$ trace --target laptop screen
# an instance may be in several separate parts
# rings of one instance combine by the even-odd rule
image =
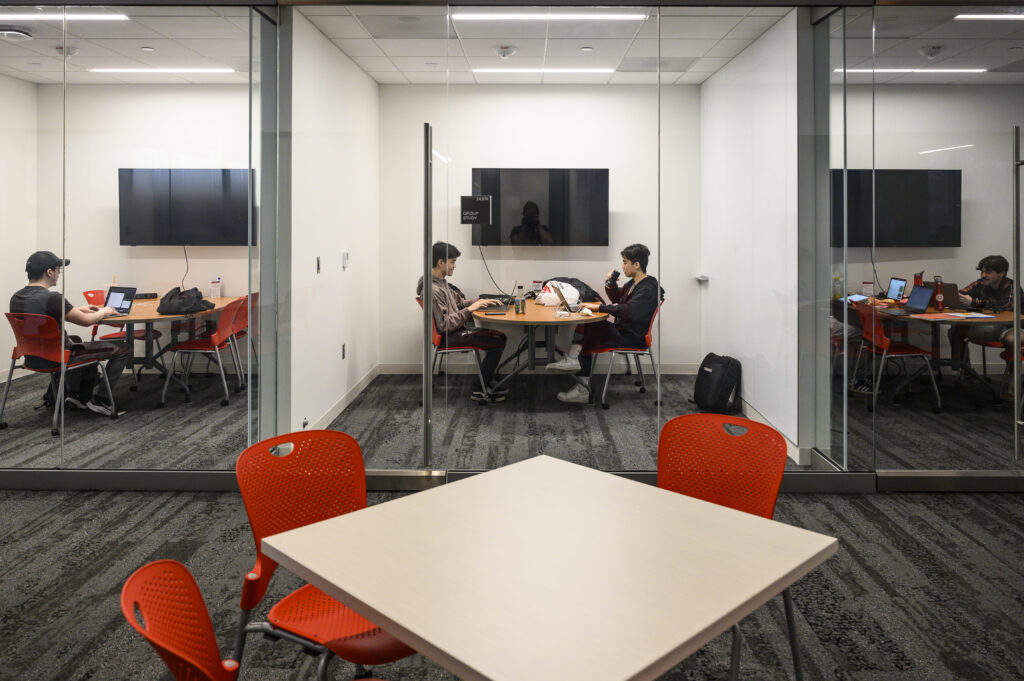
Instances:
[[[915,286],[912,290],[905,308],[912,311],[919,312],[925,311],[931,299],[932,293],[932,289],[924,286]]]
[[[114,308],[118,313],[125,314],[129,314],[136,291],[136,288],[130,287],[119,287],[113,286],[109,288],[105,304],[106,306]]]
[[[890,299],[898,300],[902,299],[907,283],[906,279],[891,277],[886,297]]]

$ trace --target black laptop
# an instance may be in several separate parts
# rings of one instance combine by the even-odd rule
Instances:
[[[136,294],[137,289],[133,287],[123,287],[111,286],[108,290],[105,303],[105,306],[114,308],[118,313],[104,318],[106,319],[127,315],[130,311]]]
[[[932,289],[924,286],[917,286],[912,289],[907,302],[902,309],[897,309],[887,310],[885,313],[891,316],[901,316],[924,313],[927,309],[932,297]]]

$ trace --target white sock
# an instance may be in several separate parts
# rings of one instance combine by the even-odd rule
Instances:
[[[567,356],[573,359],[578,359],[582,349],[582,345],[573,343],[570,347]]]

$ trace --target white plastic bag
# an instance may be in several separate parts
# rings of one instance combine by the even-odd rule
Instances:
[[[536,303],[547,306],[556,306],[561,302],[558,296],[552,287],[556,286],[560,289],[568,304],[575,305],[580,302],[580,294],[578,290],[568,283],[553,280],[546,283],[536,299]]]

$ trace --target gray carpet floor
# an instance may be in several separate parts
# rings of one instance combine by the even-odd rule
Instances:
[[[1024,626],[1024,502],[1020,495],[924,494],[854,496],[782,495],[775,516],[781,521],[840,537],[839,554],[792,587],[808,681],[1014,680],[1024,678],[1024,655],[1019,638]],[[223,652],[232,640],[243,574],[253,565],[252,540],[239,495],[204,493],[0,492],[0,661],[0,679],[45,681],[150,680],[170,678],[155,652],[122,620],[117,599],[124,580],[136,567],[158,558],[176,558],[193,569],[211,612]],[[776,599],[745,620],[741,679],[786,679],[790,668],[781,603]],[[290,644],[250,638],[241,678],[256,681],[314,678],[315,661]],[[662,678],[666,681],[726,678],[729,635],[718,638]],[[447,680],[454,677],[419,655],[375,670],[377,676],[390,681]],[[297,579],[280,569],[262,608],[297,585]],[[332,679],[351,679],[352,667],[335,663]],[[370,503],[386,501],[387,496],[376,494]]]

